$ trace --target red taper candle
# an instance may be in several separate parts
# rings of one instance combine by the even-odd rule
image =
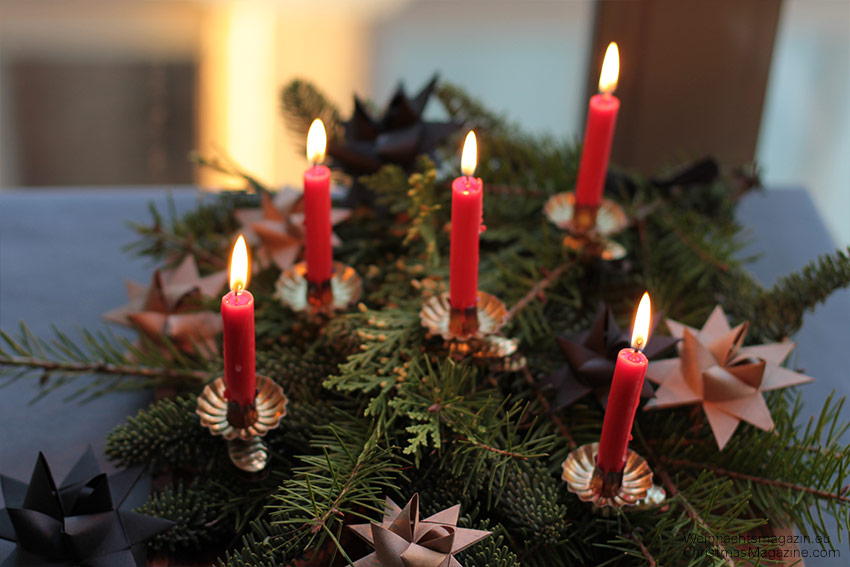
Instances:
[[[651,311],[649,294],[645,293],[640,302],[634,322],[631,347],[623,349],[618,354],[604,418],[601,437],[598,448],[597,465],[604,473],[620,473],[624,467],[634,418],[639,402],[648,363],[646,356],[640,351],[647,343]]]
[[[315,118],[309,130],[307,140],[307,158],[314,164],[304,174],[305,251],[307,270],[306,277],[308,281],[319,284],[328,281],[332,275],[332,245],[330,181],[330,170],[319,163],[325,158],[326,134],[322,121]]]
[[[608,45],[600,76],[599,85],[600,94],[594,95],[590,100],[582,152],[576,187],[576,204],[595,208],[601,201],[620,102],[612,93],[616,90],[619,68],[619,58],[617,44],[613,42]]]
[[[483,184],[481,179],[473,177],[477,162],[477,145],[474,132],[470,131],[465,140],[461,160],[463,176],[454,179],[452,186],[450,269],[450,304],[456,309],[462,310],[475,306],[477,301],[479,250],[479,238],[482,222]]]
[[[245,288],[248,280],[249,264],[247,249],[244,238],[240,235],[235,244],[231,255],[230,270],[230,291],[222,298],[221,311],[223,322],[224,361],[226,390],[227,399],[242,406],[253,406],[256,392],[255,353],[254,297]]]

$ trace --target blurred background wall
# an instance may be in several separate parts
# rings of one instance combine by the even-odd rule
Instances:
[[[643,0],[604,2],[589,0],[197,0],[0,0],[0,186],[167,184],[195,183],[227,187],[229,179],[194,170],[185,159],[191,149],[227,156],[245,170],[272,184],[297,183],[306,160],[280,118],[279,87],[296,76],[313,81],[347,114],[354,91],[383,104],[400,79],[413,91],[437,71],[530,131],[576,140],[582,133],[588,94],[593,91],[605,42],[620,40],[623,66],[619,92],[623,103],[613,159],[629,168],[651,173],[666,164],[711,152],[731,164],[756,159],[770,188],[805,187],[810,191],[837,242],[850,244],[850,0]]]

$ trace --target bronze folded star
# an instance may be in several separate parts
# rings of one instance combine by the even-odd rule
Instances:
[[[266,267],[272,262],[282,271],[289,269],[294,265],[304,244],[304,219],[302,193],[289,189],[282,189],[274,195],[266,191],[261,192],[261,208],[236,209],[234,215],[242,228],[242,232],[250,245],[256,248],[259,267]],[[349,217],[350,211],[344,209],[332,208],[331,213],[331,226],[335,225]],[[332,233],[332,243],[335,247],[342,241]]]
[[[203,308],[203,300],[215,297],[225,286],[227,275],[223,270],[204,277],[200,276],[193,256],[186,256],[178,266],[169,270],[155,270],[148,288],[129,280],[126,285],[130,303],[108,312],[102,316],[108,321],[135,328],[155,342],[159,341],[162,335],[170,338],[181,351],[190,353],[199,348],[209,353],[217,352],[216,336],[221,330],[221,319],[219,314]]]
[[[774,424],[762,392],[809,382],[812,378],[780,366],[794,347],[792,342],[774,343],[742,347],[748,326],[746,322],[731,328],[721,307],[717,305],[700,331],[675,321],[666,320],[672,336],[683,339],[678,346],[680,358],[650,362],[646,377],[660,385],[656,392],[656,397],[647,403],[646,409],[674,407],[700,403],[710,424],[719,448],[723,449],[742,420],[764,430],[771,430]]]
[[[422,520],[419,519],[419,494],[413,496],[403,509],[389,498],[386,499],[386,510],[381,524],[374,523],[349,526],[356,534],[373,546],[375,552],[355,562],[354,567],[463,567],[453,555],[489,536],[492,532],[457,527],[460,509],[460,504],[449,508]]]

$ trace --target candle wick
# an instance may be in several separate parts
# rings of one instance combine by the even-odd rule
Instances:
[[[464,176],[466,187],[469,187],[470,185],[470,177],[467,175]]]

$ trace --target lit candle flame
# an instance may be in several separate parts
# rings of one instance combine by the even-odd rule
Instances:
[[[243,290],[247,287],[249,272],[249,258],[246,243],[244,237],[240,234],[232,250],[230,265],[230,288],[235,292]]]
[[[605,94],[611,94],[616,90],[617,86],[619,70],[619,54],[616,42],[611,42],[607,48],[600,75],[599,84],[599,91]]]
[[[631,348],[638,350],[642,350],[646,346],[648,339],[651,317],[651,307],[649,293],[645,292],[640,301],[635,318],[631,342]]]
[[[317,164],[323,161],[325,156],[327,140],[325,128],[321,119],[316,118],[312,123],[309,129],[307,137],[307,158],[312,164]]]
[[[463,146],[461,162],[461,170],[465,176],[472,176],[474,173],[477,166],[477,140],[474,131],[470,130],[467,135]]]

